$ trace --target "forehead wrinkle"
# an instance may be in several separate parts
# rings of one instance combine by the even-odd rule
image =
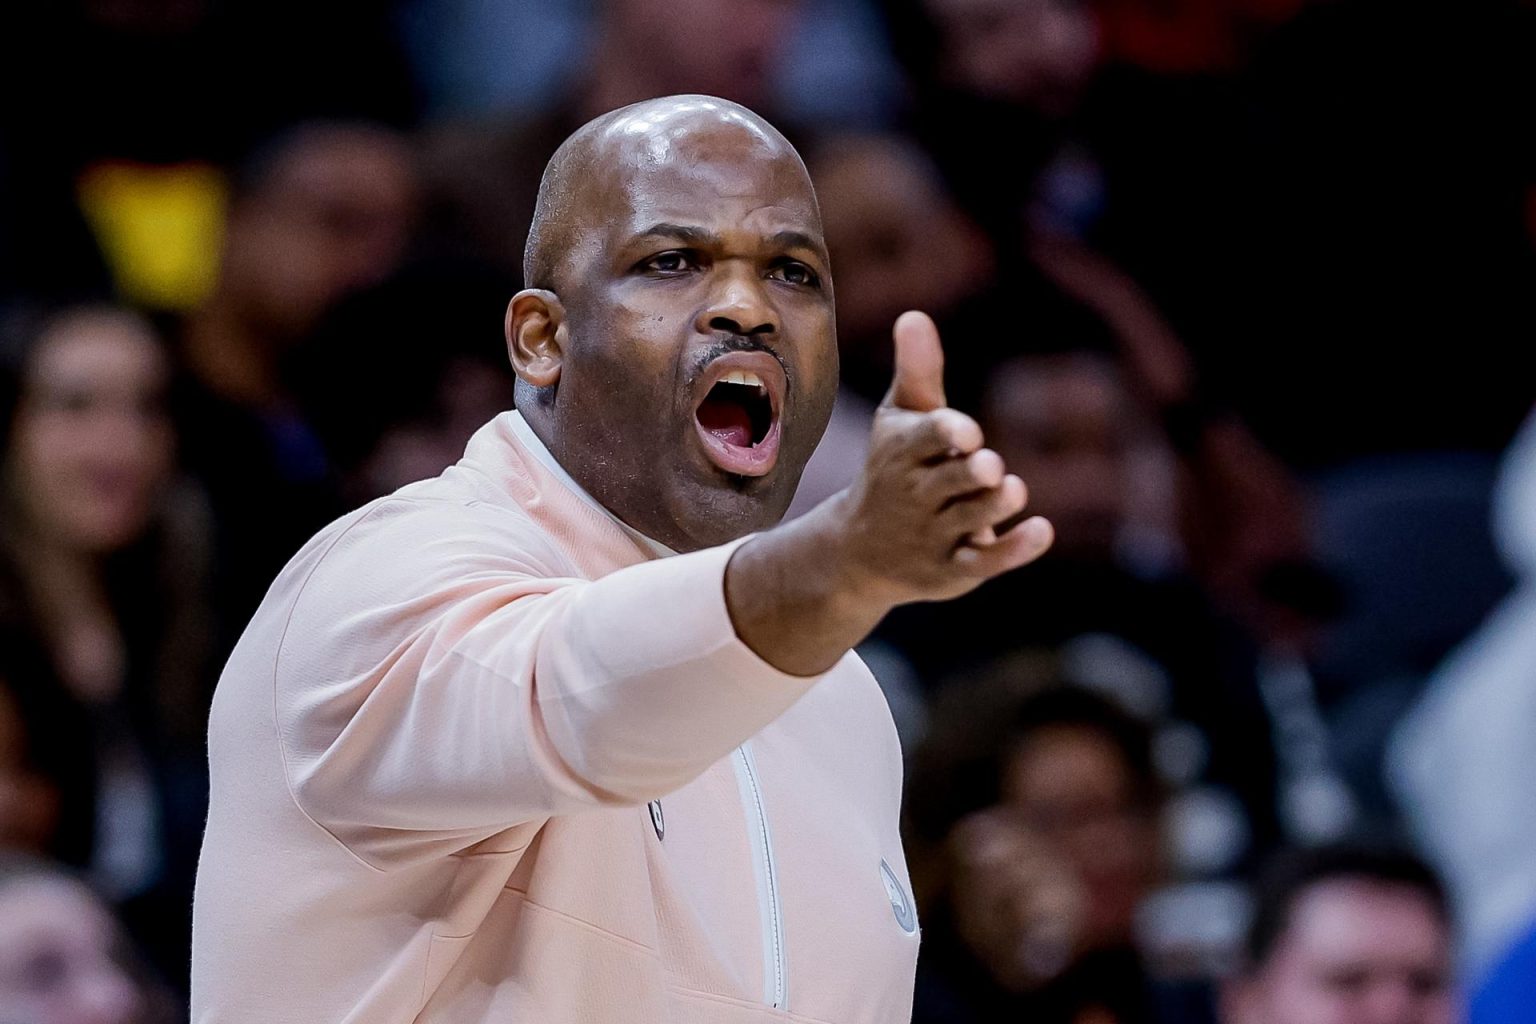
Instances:
[[[802,227],[818,233],[823,230],[819,206],[808,174],[791,152],[773,152],[765,159],[752,153],[718,152],[704,154],[675,152],[673,158],[664,164],[626,164],[622,187],[636,221],[648,219],[645,212],[654,214],[651,220],[691,222],[699,219],[700,202],[714,200],[742,206],[738,219],[745,220],[766,211],[778,211],[784,227]]]

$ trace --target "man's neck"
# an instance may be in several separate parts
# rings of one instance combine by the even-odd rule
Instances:
[[[524,447],[567,487],[585,502],[611,519],[646,551],[656,557],[665,557],[678,552],[634,528],[600,502],[578,481],[569,472],[556,456],[546,437],[553,437],[553,433],[546,421],[536,428],[534,420],[514,410],[513,428]]]

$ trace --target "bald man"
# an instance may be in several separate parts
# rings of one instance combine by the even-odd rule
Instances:
[[[775,130],[745,109],[710,97],[673,97],[624,108],[588,124],[562,146],[546,172],[527,252],[528,288],[512,300],[505,325],[520,407],[487,423],[453,468],[346,516],[314,537],[278,577],[221,677],[209,725],[213,792],[194,913],[193,1019],[209,1024],[823,1021],[883,1023],[908,1020],[919,932],[898,833],[901,761],[891,718],[874,680],[850,649],[898,602],[953,597],[1042,553],[1050,525],[1020,517],[1026,496],[971,420],[944,406],[939,341],[927,317],[909,313],[896,324],[897,370],[859,482],[791,524],[776,526],[826,422],[836,384],[832,281],[815,198],[801,159]]]

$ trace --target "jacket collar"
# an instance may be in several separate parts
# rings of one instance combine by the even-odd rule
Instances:
[[[601,504],[576,482],[560,464],[518,411],[512,410],[506,416],[508,425],[514,436],[524,449],[538,461],[553,477],[590,507],[602,513],[627,534],[638,546],[652,557],[665,557],[676,554],[674,550],[634,529]]]

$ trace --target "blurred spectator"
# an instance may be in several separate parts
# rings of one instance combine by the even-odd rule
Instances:
[[[528,117],[557,104],[594,58],[596,9],[607,0],[546,0],[537,5],[499,3],[492,0],[406,0],[400,11],[401,36],[412,57],[432,117]],[[905,84],[885,43],[879,0],[791,0],[805,9],[781,59],[774,59],[767,106],[788,111],[793,119],[838,124],[873,124],[887,119]],[[713,40],[714,18],[722,18],[727,28],[744,14],[748,23],[761,16],[761,0],[730,0],[696,8],[672,6],[659,18],[678,17],[696,26],[701,48]]]
[[[161,344],[141,317],[113,307],[79,307],[21,325],[6,341],[3,396],[3,498],[0,502],[0,605],[6,613],[6,679],[20,721],[28,726],[24,761],[57,788],[58,815],[48,848],[88,869],[94,882],[114,900],[128,901],[131,924],[171,963],[187,949],[187,902],[206,801],[202,750],[210,670],[206,592],[205,510],[194,494],[173,484],[174,436],[164,403],[170,368]]]
[[[576,86],[589,117],[639,100],[676,92],[694,92],[724,97],[756,109],[770,107],[775,71],[806,4],[802,0],[601,0],[593,27],[595,44],[586,65],[592,71],[587,81]]]
[[[468,268],[423,266],[408,270],[379,285],[344,299],[321,321],[292,377],[295,397],[334,463],[347,505],[362,504],[411,482],[433,476],[463,456],[468,438],[491,418],[513,406],[513,380],[501,324],[512,286],[498,275],[476,274]],[[367,393],[369,401],[359,404],[337,401],[337,395]]]
[[[1474,630],[1514,582],[1497,551],[1489,524],[1498,461],[1494,456],[1470,452],[1426,452],[1385,456],[1355,462],[1318,479],[1313,533],[1319,559],[1339,582],[1344,598],[1341,615],[1326,627],[1312,659],[1318,699],[1333,737],[1332,744],[1363,809],[1385,824],[1398,814],[1382,776],[1383,755],[1398,719],[1412,707],[1444,658]]]
[[[1107,54],[1160,73],[1189,75],[1236,70],[1265,29],[1270,29],[1295,15],[1309,0],[1165,0],[1154,4],[1130,0],[1101,0],[1098,5]]]
[[[1077,0],[914,0],[893,6],[893,30],[915,79],[914,126],[925,147],[938,158],[950,185],[964,207],[1002,244],[1014,249],[1045,174],[1075,130],[1072,123],[1099,65],[1098,29],[1091,8]],[[1084,166],[1077,185],[1089,189],[1077,198],[1093,207],[1100,203],[1095,171]],[[995,159],[995,147],[1006,147],[1007,159]]]
[[[1417,836],[1446,874],[1465,931],[1466,961],[1476,1024],[1501,1024],[1529,1018],[1536,952],[1536,817],[1531,810],[1531,794],[1536,786],[1536,544],[1536,414],[1531,415],[1504,459],[1494,499],[1494,530],[1501,554],[1518,580],[1516,588],[1435,673],[1421,701],[1399,728],[1390,751],[1389,773]]]
[[[109,911],[85,885],[44,861],[0,852],[0,1022],[7,1024],[169,1024],[176,1019],[176,1008],[165,989],[152,980]]]
[[[990,443],[1029,483],[1031,507],[1057,523],[1057,546],[1027,572],[1000,578],[953,602],[906,607],[893,612],[879,633],[906,654],[932,686],[946,679],[963,691],[978,668],[1013,651],[1048,650],[1083,668],[1075,682],[1109,681],[1118,697],[1150,718],[1176,723],[1187,751],[1177,782],[1201,785],[1199,830],[1215,830],[1207,842],[1226,852],[1195,857],[1205,875],[1226,872],[1275,841],[1276,777],[1270,723],[1256,680],[1257,647],[1170,560],[1167,532],[1172,515],[1168,455],[1131,404],[1115,364],[1103,355],[1020,356],[997,369],[982,403],[982,424]]]
[[[950,403],[975,413],[980,393],[999,364],[1020,353],[1091,350],[1112,354],[1121,366],[1123,402],[1139,404],[1161,425],[1181,463],[1172,494],[1160,496],[1162,503],[1177,501],[1178,551],[1167,551],[1266,640],[1305,646],[1328,607],[1294,608],[1293,594],[1275,595],[1271,577],[1279,566],[1294,577],[1311,572],[1305,531],[1306,495],[1289,474],[1199,382],[1191,357],[1162,314],[1136,283],[1082,243],[1053,232],[1035,231],[1026,239],[1015,229],[1001,224],[989,238],[952,196],[933,161],[910,141],[897,136],[832,136],[814,149],[809,162],[824,214],[829,248],[836,262],[844,390],[826,440],[812,461],[793,512],[802,511],[852,480],[872,407],[888,385],[891,323],[906,308],[923,308],[934,316],[945,339]],[[972,128],[990,133],[1006,130],[986,116]],[[1011,196],[1028,183],[1014,178],[998,185]]]
[[[993,372],[981,413],[989,441],[1013,470],[1032,483],[1031,510],[1050,519],[1057,531],[1056,551],[1061,557],[1079,561],[1116,561],[1149,575],[1179,560],[1172,459],[1148,424],[1140,422],[1114,362],[1094,353],[1066,353],[1054,356],[1021,357],[1002,364]]]
[[[999,270],[993,242],[955,202],[931,158],[915,142],[898,135],[836,135],[826,137],[809,152],[808,165],[817,191],[827,243],[836,263],[837,319],[844,386],[872,401],[880,399],[889,384],[892,362],[891,333],[895,319],[908,309],[924,309],[943,329],[962,309],[997,288]],[[944,337],[948,362],[964,366],[975,348],[994,349],[981,357],[987,361],[1000,358],[1021,341],[995,330],[981,337]]]
[[[1225,987],[1222,1002],[1224,1024],[1452,1024],[1458,1017],[1451,984],[1452,926],[1442,886],[1432,869],[1410,853],[1340,844],[1293,854],[1275,864],[1258,889],[1244,970]]]
[[[224,170],[255,141],[302,117],[370,117],[405,123],[414,111],[412,88],[389,31],[389,4],[346,0],[317,7],[292,0],[62,0],[9,7],[0,30],[0,84],[8,95],[27,95],[30,102],[10,105],[0,119],[0,165],[8,165],[29,201],[16,207],[17,240],[29,257],[18,268],[30,282],[54,276],[45,268],[65,262],[89,270],[92,238],[105,257],[116,296],[144,308],[183,310],[202,300],[214,279],[227,187]],[[62,292],[34,293],[32,299],[103,295],[99,269],[92,279],[71,282]],[[89,224],[88,237],[80,245],[79,228]]]
[[[1307,533],[1308,495],[1290,473],[1258,443],[1249,430],[1202,386],[1191,357],[1162,314],[1135,282],[1088,248],[1064,236],[1041,233],[1031,239],[1030,260],[1048,279],[1102,318],[1113,340],[1128,392],[1156,417],[1181,464],[1180,495],[1181,537],[1191,572],[1265,640],[1303,649],[1312,643],[1318,626],[1331,609],[1315,604],[1308,606],[1275,594],[1271,578],[1277,569],[1311,571]]]
[[[512,122],[444,124],[429,135],[429,167],[433,204],[428,251],[435,256],[483,263],[513,280],[521,280],[523,250],[543,169],[560,142],[589,119],[625,104],[671,93],[705,93],[740,102],[772,117],[772,77],[803,12],[804,0],[687,0],[682,5],[654,0],[602,0],[593,25],[594,50],[563,95],[535,115]]]
[[[938,28],[938,81],[972,96],[1004,101],[1049,117],[1061,117],[1071,112],[1084,93],[1098,60],[1098,29],[1091,6],[1079,0],[926,0],[926,10]]]
[[[1162,798],[1148,729],[1109,700],[1087,691],[1048,685],[1032,691],[1026,676],[1014,675],[1010,688],[969,693],[942,708],[913,772],[908,804],[914,881],[926,935],[914,1019],[919,1024],[973,1024],[1021,1020],[1042,1022],[1197,1022],[1210,1016],[1201,992],[1152,979],[1135,941],[1136,912],[1162,876],[1159,818]]]
[[[345,296],[383,280],[400,265],[417,213],[417,181],[412,148],[401,134],[379,125],[348,122],[311,122],[292,127],[250,158],[236,182],[218,278],[209,300],[186,318],[179,345],[184,372],[174,397],[186,468],[208,492],[216,523],[217,602],[222,626],[233,640],[277,571],[314,530],[340,511],[332,467],[291,392],[286,364],[303,358],[302,347],[327,311]],[[334,402],[351,401],[349,389],[331,396]]]
[[[957,202],[933,158],[910,138],[893,134],[831,134],[809,150],[808,165],[817,188],[829,250],[835,263],[842,390],[827,436],[811,462],[791,514],[797,514],[850,482],[861,461],[873,409],[889,385],[892,367],[892,327],[897,316],[913,307],[934,316],[945,345],[947,397],[951,405],[975,413],[990,373],[998,364],[1024,352],[1111,349],[1115,343],[1105,319],[1026,263],[1004,262],[1002,249]]]
[[[978,301],[994,286],[996,270],[991,242],[949,196],[934,164],[912,141],[894,135],[833,135],[812,149],[808,161],[821,208],[828,247],[836,266],[838,336],[841,364],[841,384],[831,423],[805,471],[789,515],[795,517],[851,483],[864,461],[875,406],[888,386],[893,367],[891,333],[896,318],[907,309],[921,309],[933,316],[943,335],[948,363],[968,366],[967,349],[1009,339],[972,339],[954,322],[965,306]],[[871,181],[882,182],[878,190],[868,187]]]

